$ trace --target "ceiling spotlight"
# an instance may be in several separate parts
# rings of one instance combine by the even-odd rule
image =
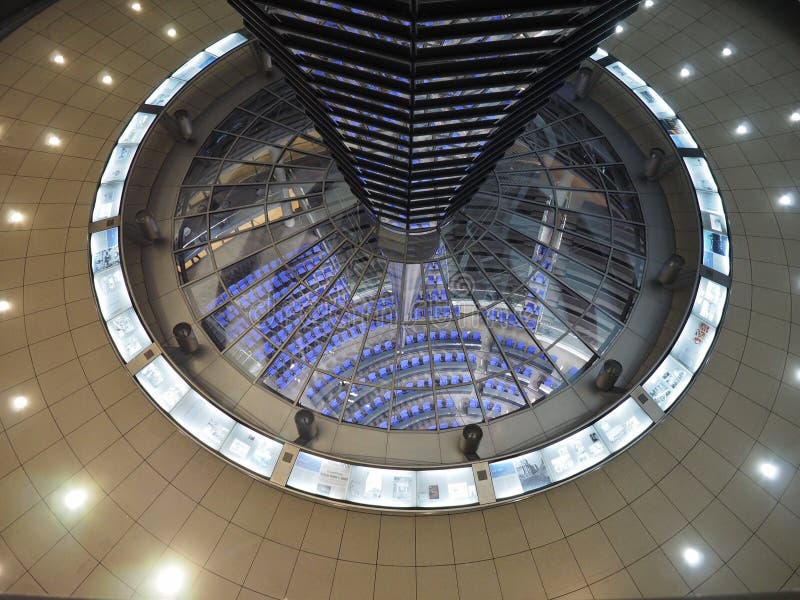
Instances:
[[[177,33],[176,29],[174,28],[169,28],[166,32],[169,37],[174,38],[176,37]]]
[[[12,399],[12,408],[16,411],[20,411],[27,407],[29,402],[26,396],[18,396]]]
[[[682,67],[679,73],[680,77],[685,78],[690,76],[691,74],[691,69],[688,67]]]
[[[652,0],[645,0],[644,5],[645,8],[650,8],[654,5],[654,1]]]
[[[792,113],[791,114],[789,118],[791,122],[800,122],[800,111],[796,111]]]
[[[111,75],[106,74],[102,76],[101,80],[103,84],[108,85],[112,84],[113,83],[113,79]]]
[[[782,206],[790,206],[792,203],[792,198],[790,194],[784,194],[778,198],[778,204]]]
[[[161,594],[168,596],[172,596],[179,592],[183,585],[184,581],[184,572],[179,566],[171,565],[161,569],[156,576],[155,583],[156,590]]]
[[[775,479],[778,474],[778,467],[772,463],[766,462],[760,464],[759,469],[761,474],[768,479]]]
[[[723,57],[728,57],[732,55],[733,54],[733,50],[729,46],[725,46],[727,47],[724,47],[721,53]]]
[[[61,141],[59,137],[51,134],[46,139],[46,143],[48,146],[55,147],[60,145]]]
[[[13,210],[8,213],[8,222],[15,224],[20,223],[24,220],[24,216],[20,211]]]
[[[739,135],[743,135],[748,133],[749,132],[749,128],[747,124],[743,123],[741,124],[740,124],[736,127],[735,132]]]
[[[142,8],[141,4],[138,2],[133,2],[130,6],[131,9],[136,12],[140,12]]]
[[[88,496],[85,490],[77,488],[69,491],[64,497],[64,503],[70,510],[74,510],[82,506],[85,502]]]
[[[622,24],[618,24],[615,28],[615,33],[617,34],[621,34],[624,30],[624,28]]]
[[[8,301],[4,300],[0,300],[0,312],[4,312],[8,311],[11,307],[11,305]]]
[[[702,560],[702,555],[699,551],[691,547],[684,550],[683,554],[683,558],[689,566],[697,566]]]
[[[65,63],[65,59],[63,55],[59,53],[57,53],[52,57],[52,61],[57,64],[62,65]]]

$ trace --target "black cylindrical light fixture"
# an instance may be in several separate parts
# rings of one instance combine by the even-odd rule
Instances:
[[[151,212],[147,210],[141,210],[135,214],[135,221],[142,236],[149,242],[156,242],[160,237],[160,232],[157,221]]]
[[[179,346],[184,353],[191,354],[197,351],[199,347],[199,344],[196,336],[190,324],[182,322],[175,325],[173,329],[173,333]]]
[[[662,171],[664,163],[665,155],[664,151],[660,148],[652,148],[644,164],[644,168],[643,172],[644,176],[647,180],[652,181],[658,178]]]
[[[295,441],[295,444],[301,445],[305,445],[316,437],[318,429],[315,423],[315,418],[313,412],[305,408],[300,410],[295,414],[294,419],[298,433],[298,437]]]
[[[483,430],[478,424],[468,424],[463,430],[459,445],[461,451],[468,460],[478,460],[477,451],[480,445],[483,435]]]
[[[604,362],[603,366],[597,376],[595,383],[595,387],[600,391],[607,392],[613,390],[614,387],[623,370],[622,364],[615,360],[611,359]]]
[[[660,270],[657,277],[657,281],[662,285],[669,285],[675,282],[681,270],[685,264],[683,257],[677,254],[673,254],[665,261]]]

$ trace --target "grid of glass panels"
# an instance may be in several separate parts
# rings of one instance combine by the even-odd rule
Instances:
[[[645,234],[638,198],[620,158],[594,127],[568,103],[554,99],[534,119],[472,200],[442,227],[438,247],[421,263],[382,243],[373,217],[353,196],[309,120],[300,112],[288,86],[278,81],[237,107],[209,136],[188,171],[177,202],[173,235],[176,264],[186,297],[204,329],[227,359],[255,382],[330,418],[378,428],[436,430],[489,420],[520,410],[571,384],[618,336],[637,298],[645,267]]]

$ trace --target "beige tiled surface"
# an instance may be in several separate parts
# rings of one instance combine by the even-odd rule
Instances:
[[[280,493],[231,469],[181,434],[149,405],[112,353],[92,301],[85,261],[88,210],[102,165],[123,123],[156,83],[193,53],[240,25],[222,0],[147,1],[138,15],[118,0],[62,0],[0,43],[0,298],[12,304],[0,321],[0,590],[119,598],[151,594],[157,572],[168,563],[186,570],[185,598],[292,599],[615,598],[774,589],[797,586],[800,557],[800,297],[800,125],[788,123],[788,114],[800,108],[800,46],[783,25],[763,18],[750,0],[657,0],[653,9],[643,9],[606,46],[648,80],[679,112],[705,148],[715,168],[730,215],[736,261],[730,308],[716,352],[684,401],[655,433],[602,469],[568,485],[508,506],[453,516],[396,517],[333,509]],[[78,484],[89,492],[86,504],[74,512],[64,506],[64,495]],[[688,546],[703,554],[701,564],[691,567],[683,557]],[[758,472],[764,460],[779,467],[774,481]],[[10,401],[21,394],[30,400],[24,411],[13,412]],[[740,121],[750,122],[752,133],[739,137],[732,131]],[[676,76],[685,63],[696,71],[687,81]],[[795,206],[779,206],[777,197],[794,193]],[[44,145],[50,133],[62,138],[59,149]],[[48,60],[56,50],[67,58],[62,67]],[[21,224],[7,222],[12,209],[24,214]],[[728,60],[718,54],[726,43],[736,50]],[[104,87],[97,78],[108,71],[115,83]],[[168,24],[179,30],[175,41],[163,35]]]

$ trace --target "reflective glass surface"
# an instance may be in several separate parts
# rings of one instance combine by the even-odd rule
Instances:
[[[490,420],[525,408],[566,387],[600,356],[623,328],[638,295],[645,267],[645,231],[638,198],[626,169],[610,144],[572,105],[554,98],[534,119],[473,198],[436,233],[399,238],[379,226],[348,189],[324,144],[280,80],[248,99],[216,127],[195,157],[179,193],[172,233],[176,264],[187,300],[205,331],[232,364],[258,384],[332,419],[386,429],[446,429]]]

